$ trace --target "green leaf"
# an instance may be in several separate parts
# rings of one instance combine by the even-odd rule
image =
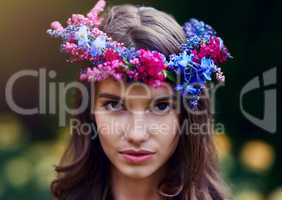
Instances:
[[[176,78],[175,78],[173,73],[171,71],[165,70],[163,72],[166,78],[167,78],[173,82],[177,81],[176,80]]]

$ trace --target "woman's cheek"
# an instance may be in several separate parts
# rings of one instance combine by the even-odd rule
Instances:
[[[178,124],[177,118],[172,114],[171,114],[159,120],[159,126],[158,128],[159,134],[156,134],[156,141],[157,139],[160,146],[165,148],[168,150],[174,150],[176,145],[177,145],[179,136],[177,132]]]
[[[105,112],[104,113],[100,112],[102,113],[97,113],[95,116],[97,126],[98,130],[98,134],[99,133],[103,135],[112,135],[112,136],[120,134],[120,127],[122,123],[121,117]]]
[[[124,126],[127,124],[126,119],[123,118],[125,117],[114,115],[116,116],[110,115],[101,115],[96,118],[98,129],[98,136],[106,154],[116,149],[120,143],[122,138]]]
[[[171,138],[169,137],[175,135],[177,130],[178,124],[177,118],[174,113],[172,113],[167,115],[161,116],[154,116],[151,118],[152,126],[153,128],[154,126],[154,131],[159,133],[165,137]]]
[[[115,130],[113,122],[113,117],[104,114],[102,115],[98,115],[96,116],[96,120],[98,131],[98,136],[101,143],[103,149],[108,158],[112,159],[111,158],[113,153],[114,153],[115,145],[115,143],[116,145],[118,140],[116,136],[117,136],[116,132],[114,132]]]

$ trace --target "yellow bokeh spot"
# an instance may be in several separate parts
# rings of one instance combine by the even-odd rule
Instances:
[[[235,200],[264,200],[264,198],[262,194],[256,191],[244,191],[240,193],[239,193],[237,197],[236,196]]]
[[[230,140],[226,134],[215,134],[214,139],[215,146],[219,157],[219,159],[223,160],[222,159],[226,158],[226,156],[230,154],[231,148],[232,146]]]
[[[45,155],[50,155],[50,152],[52,152],[52,143],[50,142],[36,142],[38,143],[34,143],[28,147],[28,149],[23,153],[25,157],[29,158],[31,160],[35,160],[36,162],[43,157],[47,156]]]
[[[33,174],[38,187],[41,189],[48,189],[52,180],[54,180],[55,176],[55,172],[54,167],[58,164],[63,153],[65,151],[66,145],[59,141],[57,143],[47,142],[38,142],[32,145],[25,151],[23,155],[30,160],[31,160],[34,165]]]
[[[21,187],[28,183],[31,180],[32,176],[32,165],[29,161],[24,159],[25,158],[17,158],[7,162],[5,166],[5,174],[7,178],[8,183],[15,187]]]
[[[22,142],[23,138],[21,134],[23,134],[23,128],[21,122],[14,116],[8,114],[4,114],[0,116],[0,150],[7,150],[16,148]]]
[[[257,141],[253,141],[246,143],[242,149],[241,156],[241,160],[244,165],[248,168],[254,171],[261,172],[262,172],[270,168],[274,161],[274,151],[271,145],[268,144],[262,141],[256,140]]]
[[[44,157],[38,161],[34,171],[36,179],[37,182],[39,187],[47,190],[51,182],[55,177],[54,165],[57,164],[57,160],[55,156],[50,155]]]
[[[268,199],[269,200],[282,200],[282,187],[279,188],[275,190],[275,191],[271,193]]]

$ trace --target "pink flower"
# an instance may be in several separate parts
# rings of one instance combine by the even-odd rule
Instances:
[[[133,58],[135,59],[130,60],[130,63],[134,65],[139,65],[140,64],[140,60],[137,58]]]
[[[99,69],[95,67],[94,68],[90,69],[92,68],[87,68],[87,71],[81,74],[80,76],[80,80],[96,81],[100,81],[106,79],[108,75]]]
[[[104,9],[106,5],[106,4],[105,0],[99,0],[92,10],[87,14],[87,17],[83,16],[85,15],[77,14],[73,14],[72,17],[67,20],[67,24],[70,25],[83,25],[96,26],[100,24],[102,19],[102,18],[99,17],[99,15]]]
[[[79,25],[77,26],[82,25],[86,25],[88,23],[88,19],[83,15],[79,14],[73,14],[72,17],[67,20],[67,24],[70,25]]]
[[[71,62],[86,61],[92,61],[93,59],[93,57],[86,51],[85,51],[77,46],[77,44],[70,42],[66,42],[66,43],[62,45],[62,50],[66,53],[70,55],[70,60]]]
[[[225,81],[225,77],[223,73],[224,72],[222,72],[220,67],[217,67],[216,70],[216,79],[221,82],[224,82]]]
[[[59,31],[63,31],[64,29],[64,28],[61,24],[60,22],[56,21],[55,21],[50,24],[52,25],[50,25],[53,30]]]
[[[123,62],[122,62],[118,60],[112,60],[114,61],[109,61],[94,67],[91,69],[89,68],[87,72],[87,76],[91,78],[93,81],[93,79],[98,80],[102,80],[110,76],[118,80],[120,80],[123,78],[124,78],[125,73],[124,72],[122,69]]]
[[[150,78],[156,78],[160,80],[162,80],[164,79],[164,75],[161,73],[166,67],[163,56],[159,53],[158,52],[154,52],[142,49],[140,51],[139,49],[140,56],[139,61],[140,59],[140,66],[138,69],[139,72],[144,73],[150,76],[152,77]]]
[[[87,16],[95,25],[99,25],[100,24],[102,19],[99,16],[100,13],[103,12],[106,5],[106,1],[104,0],[99,0],[94,7],[87,15]]]
[[[83,81],[88,79],[88,77],[86,73],[82,73],[81,75],[80,73],[80,80]]]

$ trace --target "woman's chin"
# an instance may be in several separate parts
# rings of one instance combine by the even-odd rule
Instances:
[[[152,167],[148,166],[144,166],[133,165],[129,166],[125,166],[118,169],[119,172],[123,175],[129,178],[136,179],[144,179],[151,176],[155,171],[156,173],[156,169],[152,169]]]

